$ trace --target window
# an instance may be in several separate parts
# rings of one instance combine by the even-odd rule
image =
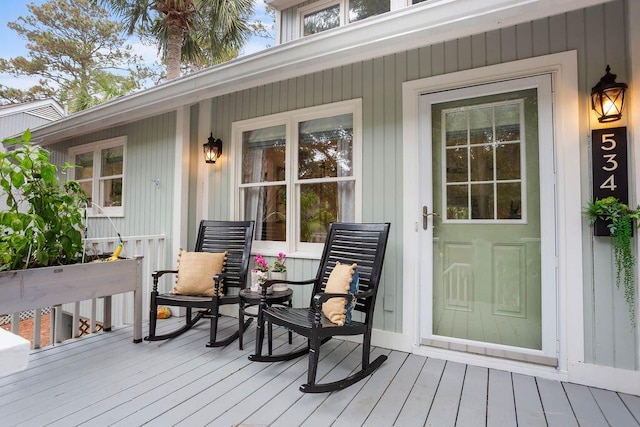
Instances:
[[[71,178],[79,182],[89,199],[90,214],[95,215],[103,214],[111,216],[124,216],[123,204],[124,162],[125,156],[126,136],[75,147],[69,149],[69,163],[76,165],[71,171]]]
[[[508,101],[444,110],[442,114],[443,144],[443,181],[446,187],[444,198],[446,213],[445,221],[523,221],[523,204],[526,204],[526,193],[523,178],[525,174],[524,128],[524,102],[520,100]]]
[[[299,9],[298,13],[301,26],[300,34],[306,36],[320,32],[343,25],[387,12],[390,10],[390,0],[330,0],[313,4]]]
[[[239,156],[237,217],[256,221],[254,249],[274,253],[280,251],[317,253],[325,242],[327,225],[334,221],[356,222],[360,220],[361,100],[343,102],[233,123],[234,139]]]

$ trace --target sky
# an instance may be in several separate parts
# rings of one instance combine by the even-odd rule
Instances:
[[[26,6],[31,3],[42,4],[47,0],[0,0],[0,7],[2,7],[2,14],[0,14],[0,58],[8,59],[18,56],[25,56],[29,53],[25,46],[27,42],[18,36],[15,32],[7,27],[7,23],[14,21],[20,16],[26,16],[30,13]],[[29,88],[38,82],[39,77],[22,77],[16,78],[6,74],[0,73],[0,84],[10,87],[21,89]],[[138,54],[150,63],[157,61],[157,48],[153,46],[147,46],[132,38],[130,43]],[[245,46],[241,56],[253,53],[264,49],[269,45],[273,45],[274,41],[256,37],[252,37]],[[254,0],[255,18],[266,24],[273,24],[265,13],[265,5],[263,0]]]

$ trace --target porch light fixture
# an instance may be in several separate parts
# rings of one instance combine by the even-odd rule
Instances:
[[[210,163],[214,164],[221,155],[222,151],[222,141],[219,139],[215,139],[211,133],[210,137],[208,139],[207,143],[203,144],[204,154],[206,163]]]
[[[601,123],[613,122],[621,119],[624,106],[624,102],[625,92],[628,86],[624,83],[616,83],[616,75],[610,73],[610,67],[608,64],[606,68],[606,73],[592,89],[591,94],[592,108],[598,115],[598,121]]]

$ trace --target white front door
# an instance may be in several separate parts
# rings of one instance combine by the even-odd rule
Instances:
[[[550,365],[557,365],[555,255],[553,138],[551,118],[551,75],[537,76],[422,95],[420,101],[421,198],[423,209],[421,236],[421,344],[429,345]]]

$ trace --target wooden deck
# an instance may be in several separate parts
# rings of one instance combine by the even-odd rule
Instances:
[[[376,373],[353,386],[339,392],[315,395],[300,393],[297,388],[305,381],[307,359],[275,363],[251,363],[247,357],[254,345],[255,327],[251,326],[245,336],[245,351],[238,350],[237,342],[225,348],[207,349],[207,322],[201,322],[198,327],[178,338],[163,342],[133,344],[131,327],[74,340],[32,352],[28,370],[0,379],[0,426],[57,426],[137,426],[147,423],[154,426],[233,426],[237,425],[310,426],[423,426],[640,426],[640,397],[567,383],[563,383],[376,348],[374,354],[388,354],[389,358]],[[323,346],[319,377],[331,381],[358,367],[361,355],[357,344],[334,339]],[[276,329],[274,347],[289,347],[284,331]],[[236,319],[221,318],[222,336],[236,326]],[[165,330],[177,320],[169,319],[159,323],[160,330]],[[294,346],[304,345],[303,339],[294,336]]]

